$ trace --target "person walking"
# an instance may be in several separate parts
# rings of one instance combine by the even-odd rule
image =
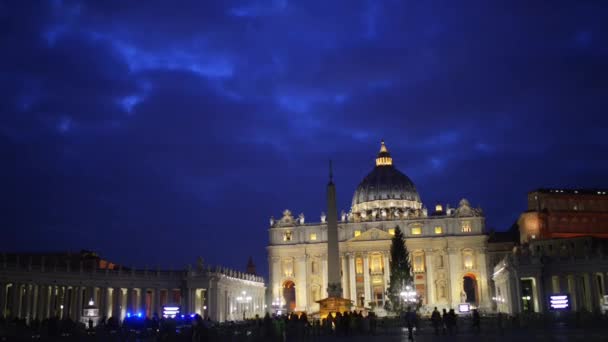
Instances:
[[[413,321],[415,320],[414,313],[412,312],[410,307],[408,307],[406,312],[405,315],[405,322],[408,332],[408,340],[412,341],[414,340],[413,335],[413,330],[415,322]]]

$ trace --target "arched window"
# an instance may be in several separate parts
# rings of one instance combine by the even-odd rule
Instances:
[[[382,272],[383,269],[382,264],[382,255],[377,253],[371,255],[371,269],[372,273],[378,273]]]

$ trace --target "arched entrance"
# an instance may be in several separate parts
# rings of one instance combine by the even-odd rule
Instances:
[[[478,285],[477,280],[474,274],[469,273],[464,275],[463,280],[463,291],[466,295],[466,303],[469,303],[477,306],[479,297],[478,292]]]
[[[296,298],[295,283],[292,281],[288,280],[284,282],[283,287],[283,296],[287,311],[290,312],[294,311],[296,306]]]

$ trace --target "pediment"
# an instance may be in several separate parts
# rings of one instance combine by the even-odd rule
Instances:
[[[373,228],[361,233],[360,235],[349,240],[350,241],[363,241],[384,240],[388,240],[392,239],[393,236],[387,232],[376,228]]]

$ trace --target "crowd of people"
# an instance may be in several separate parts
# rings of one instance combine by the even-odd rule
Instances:
[[[175,318],[144,317],[130,316],[121,321],[111,317],[108,319],[102,318],[96,326],[91,320],[86,324],[68,319],[51,318],[42,321],[0,317],[0,341],[147,341],[297,341],[325,339],[329,337],[343,337],[373,335],[397,335],[406,334],[411,341],[415,335],[420,333],[450,336],[463,333],[480,333],[483,328],[494,333],[503,334],[507,331],[520,331],[524,329],[546,328],[557,320],[567,327],[584,328],[586,323],[597,326],[606,326],[608,316],[588,313],[575,313],[558,316],[547,314],[537,314],[510,316],[502,314],[482,317],[476,309],[467,315],[458,315],[452,310],[444,310],[440,312],[436,307],[429,317],[420,317],[416,311],[408,309],[402,315],[394,317],[378,317],[372,312],[366,313],[359,311],[336,313],[323,318],[311,318],[305,313],[292,313],[285,315],[272,315],[268,313],[264,316],[237,322],[216,323],[197,315],[179,316]]]

